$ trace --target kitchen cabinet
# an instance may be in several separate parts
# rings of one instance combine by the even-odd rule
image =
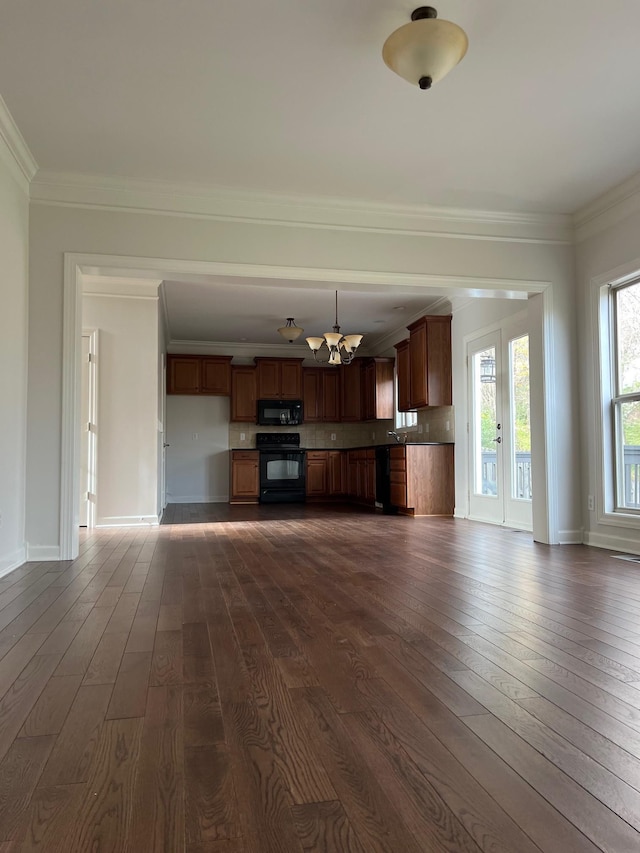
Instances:
[[[322,422],[338,422],[340,418],[340,374],[336,368],[303,368],[303,389],[304,419],[305,423]]]
[[[348,451],[348,459],[347,463],[348,473],[348,493],[350,498],[356,502],[371,505],[375,504],[375,447]]]
[[[413,409],[428,406],[452,405],[451,325],[451,316],[426,315],[408,327],[410,333],[409,344],[409,408]]]
[[[350,365],[343,365],[338,368],[340,379],[340,421],[345,422],[358,422],[362,420],[362,396],[361,367],[364,359],[359,358],[353,360]]]
[[[232,356],[207,356],[167,354],[167,394],[175,394],[188,395],[203,394],[229,396],[231,372],[230,364]]]
[[[251,366],[235,366],[231,366],[231,405],[230,418],[231,422],[238,422],[255,423],[256,419],[256,369]]]
[[[362,375],[362,420],[392,419],[395,413],[394,400],[394,358],[368,358],[363,360]]]
[[[433,515],[452,516],[454,511],[454,445],[410,445],[390,447],[390,492],[391,504],[399,508],[401,512],[411,515]]]
[[[410,353],[409,351],[410,343],[409,339],[407,339],[395,344],[396,354],[397,401],[398,411],[403,412],[409,411],[411,407],[410,388]]]
[[[344,495],[346,490],[345,485],[346,453],[342,451],[329,451],[328,455],[329,457],[329,496],[336,497]]]
[[[231,470],[230,503],[257,503],[259,498],[259,452],[254,450],[231,451]]]
[[[308,497],[326,497],[328,493],[329,472],[328,471],[328,451],[307,451],[306,456],[306,493]]]
[[[302,399],[302,359],[280,359],[256,357],[254,360],[256,367],[257,395],[258,399],[268,399],[279,400]]]

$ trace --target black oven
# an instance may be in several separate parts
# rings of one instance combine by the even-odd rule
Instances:
[[[299,433],[257,433],[256,438],[256,446],[260,452],[259,456],[260,478],[260,503],[295,502],[303,502],[305,498],[305,468],[306,462],[305,451],[299,448],[300,438]]]
[[[303,424],[303,404],[301,400],[269,400],[261,399],[257,401],[257,421],[258,425],[272,426],[297,426]]]

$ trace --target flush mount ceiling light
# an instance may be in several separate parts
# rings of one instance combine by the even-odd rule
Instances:
[[[333,366],[337,366],[341,364],[350,364],[361,341],[363,336],[358,334],[342,335],[338,321],[338,293],[336,290],[335,299],[336,307],[335,324],[332,332],[324,333],[324,337],[306,337],[307,342],[313,353],[315,361],[321,363],[327,363]],[[329,354],[327,359],[318,358],[318,353],[325,344]]]
[[[382,53],[384,61],[390,69],[409,82],[423,89],[429,89],[432,84],[440,80],[459,63],[467,51],[468,39],[464,31],[457,25],[449,21],[437,19],[437,12],[435,8],[429,6],[417,8],[411,15],[411,21],[393,32],[385,42]]]
[[[304,331],[304,329],[295,325],[295,321],[294,318],[287,318],[285,326],[281,327],[277,330],[289,343],[293,343]]]

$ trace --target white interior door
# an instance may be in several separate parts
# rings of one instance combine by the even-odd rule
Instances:
[[[532,507],[529,365],[528,335],[520,323],[514,322],[507,328],[491,332],[468,343],[467,356],[469,387],[469,518],[528,530],[532,529]]]

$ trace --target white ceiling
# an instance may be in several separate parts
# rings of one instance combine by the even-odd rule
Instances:
[[[640,2],[636,0],[443,0],[437,5],[439,16],[457,22],[468,34],[470,46],[464,61],[429,92],[422,92],[393,74],[381,60],[381,47],[388,34],[408,20],[416,0],[107,0],[5,0],[0,6],[0,91],[42,170],[175,181],[295,194],[497,210],[570,213],[640,168],[640,113],[634,96],[640,73]]]
[[[469,34],[469,51],[460,65],[427,93],[411,86],[385,67],[380,54],[387,35],[408,21],[416,0],[100,0],[4,0],[0,5],[0,92],[40,167],[40,174],[75,173],[318,198],[532,213],[571,213],[640,169],[640,113],[635,92],[640,75],[640,0],[481,0],[441,0],[438,16],[455,21]],[[212,279],[165,283],[165,301],[172,340],[280,342],[275,329],[292,315],[309,335],[328,331],[334,320],[333,289],[341,290],[339,319],[343,332],[363,332],[369,349],[431,307],[441,294],[418,289],[350,288],[339,284],[260,281]]]

